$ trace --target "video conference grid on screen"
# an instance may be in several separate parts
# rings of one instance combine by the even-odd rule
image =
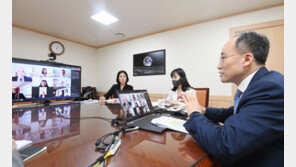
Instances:
[[[61,98],[78,97],[80,96],[81,72],[81,68],[79,67],[63,65],[56,65],[43,62],[39,62],[27,60],[23,60],[13,59],[12,66],[12,101],[25,101],[29,100],[50,99]]]
[[[129,93],[127,94],[123,94],[119,95],[119,97],[123,111],[125,115],[125,118],[130,119],[134,118],[135,117],[140,117],[140,116],[148,114],[150,111],[146,98],[144,93]]]

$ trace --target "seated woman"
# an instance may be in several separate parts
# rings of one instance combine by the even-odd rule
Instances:
[[[42,80],[40,83],[40,85],[38,87],[38,97],[42,98],[47,97],[52,97],[53,95],[53,87],[50,87],[47,82],[46,80]],[[36,95],[33,95],[34,98]]]
[[[46,68],[42,68],[41,72],[41,76],[46,77],[47,75],[47,69]]]
[[[127,84],[127,83],[129,80],[127,72],[122,70],[123,71],[119,71],[116,78],[117,84],[114,84],[104,96],[100,97],[100,100],[104,100],[109,99],[113,94],[114,98],[118,98],[118,94],[117,93],[118,91],[129,90],[133,90],[133,86]]]
[[[47,81],[46,80],[42,80],[39,86],[40,87],[48,87]]]
[[[52,77],[53,76],[52,72],[48,71],[46,68],[42,68],[41,72],[41,76],[40,74],[41,78]]]
[[[167,102],[173,105],[177,105],[179,109],[185,109],[185,104],[182,99],[182,95],[188,92],[191,94],[196,95],[196,91],[191,87],[187,80],[186,74],[185,73],[183,69],[179,68],[175,69],[171,72],[171,76],[173,85],[173,87],[169,93],[168,98],[167,96],[166,102]]]

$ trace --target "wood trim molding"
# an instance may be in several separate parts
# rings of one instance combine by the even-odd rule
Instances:
[[[97,47],[93,46],[86,44],[80,42],[65,38],[54,35],[47,33],[46,33],[36,30],[24,27],[18,25],[12,24],[12,26],[18,28],[33,32],[38,33],[52,37],[60,39],[71,42],[75,43],[89,47],[96,49],[96,48]]]
[[[233,101],[233,98],[230,96],[217,96],[212,95],[210,96],[210,100],[214,101],[212,100],[217,101]]]
[[[227,108],[233,105],[233,98],[230,96],[210,96],[209,103],[209,107],[223,108]]]
[[[244,31],[249,30],[260,29],[273,27],[280,26],[284,25],[284,19],[281,19],[277,20],[265,22],[249,25],[247,25],[235,27],[229,29],[230,35],[230,39],[234,37],[236,32]]]
[[[235,16],[243,14],[245,14],[258,11],[263,10],[280,6],[284,5],[283,1],[282,3],[280,3],[264,7],[257,8],[240,12],[235,13],[226,15],[213,18],[199,21],[191,23],[184,25],[171,28],[154,32],[152,33],[146,34],[131,38],[116,42],[115,42],[108,44],[96,47],[97,49],[120,43],[125,42],[136,39],[140,38],[145,37],[156,34],[169,31],[178,29],[186,27],[193,25],[199,24],[216,20],[223,19],[229,17]]]
[[[233,98],[230,96],[216,96],[210,95],[209,98],[209,107],[227,107],[227,108],[231,106],[232,104],[233,106]],[[151,102],[155,102],[159,99],[163,99],[164,94],[167,98],[168,94],[151,93],[149,93],[149,95]],[[97,92],[102,95],[103,95],[107,93],[108,92]]]

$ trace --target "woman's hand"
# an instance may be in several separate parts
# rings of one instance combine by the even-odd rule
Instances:
[[[107,99],[103,96],[102,95],[99,99],[99,101],[105,101]]]

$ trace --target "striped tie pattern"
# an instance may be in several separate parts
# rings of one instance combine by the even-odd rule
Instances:
[[[234,114],[235,116],[236,112],[240,99],[240,98],[242,94],[242,93],[238,88],[237,90],[234,97]]]

